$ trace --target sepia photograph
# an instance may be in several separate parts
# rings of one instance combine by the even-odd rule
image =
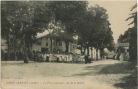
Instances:
[[[138,68],[137,59],[137,0],[64,0],[24,0],[19,0],[14,1],[10,0],[3,0],[0,2],[1,6],[1,34],[0,38],[1,42],[1,80],[0,89],[137,89],[137,72]]]

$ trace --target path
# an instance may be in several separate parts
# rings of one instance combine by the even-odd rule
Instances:
[[[59,63],[32,63],[24,64],[23,62],[11,63],[2,63],[2,72],[3,82],[3,86],[7,86],[8,84],[8,87],[3,88],[6,89],[13,89],[13,85],[14,85],[14,89],[22,89],[27,88],[25,89],[30,89],[30,87],[33,89],[77,89],[122,89],[114,85],[120,82],[121,82],[121,78],[122,78],[129,75],[129,74],[128,70],[131,71],[131,68],[129,69],[127,69],[128,63],[126,62],[122,62],[115,60],[103,60],[101,61],[97,61],[90,64],[83,64]]]

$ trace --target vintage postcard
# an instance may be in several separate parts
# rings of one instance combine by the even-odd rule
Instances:
[[[49,0],[35,1],[31,0],[19,1],[6,1],[2,0],[1,3],[1,89],[137,89],[137,25],[137,0],[72,0],[65,1]]]

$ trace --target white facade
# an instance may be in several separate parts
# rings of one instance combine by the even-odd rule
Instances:
[[[37,51],[41,51],[41,46],[37,44],[33,44],[32,46],[32,50]]]
[[[1,39],[1,48],[3,51],[7,51],[8,49],[8,45],[6,40],[5,39]]]
[[[116,44],[116,59],[117,57],[120,53],[119,60],[123,61],[124,60],[129,60],[129,50],[128,52],[129,48],[129,43],[120,43]],[[124,52],[121,52],[121,49],[119,53],[118,51],[120,46],[121,47],[124,49]]]
[[[42,51],[42,49],[46,49],[48,52],[52,52],[50,51],[54,52],[55,52],[55,51],[59,53],[60,52],[65,52],[66,50],[66,45],[65,41],[61,40],[51,39],[47,37],[43,37],[43,38],[38,39],[36,43],[34,45],[33,43],[32,50],[38,51]],[[77,44],[70,42],[69,41],[68,53],[74,53],[76,48],[77,48]]]
[[[93,60],[100,59],[100,51],[99,48],[97,52],[96,53],[96,48],[92,47],[89,47],[89,55]],[[85,51],[85,55],[87,55],[87,48]]]

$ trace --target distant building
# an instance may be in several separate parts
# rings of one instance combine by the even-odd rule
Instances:
[[[123,43],[119,42],[121,43],[116,44],[116,59],[123,60],[129,60],[129,43]]]
[[[105,57],[108,59],[114,59],[115,55],[115,51],[111,50],[113,51],[111,51],[106,48],[104,49]]]
[[[129,43],[118,43],[117,45],[116,43],[116,48],[123,47],[125,50],[126,53],[129,49]]]
[[[89,55],[92,60],[96,60],[101,59],[100,55],[100,51],[99,48],[96,52],[96,48],[92,47],[89,47],[89,51]],[[87,52],[88,49],[83,50],[85,49],[83,48],[82,50],[85,55],[87,55],[88,53],[87,54],[88,50]]]

